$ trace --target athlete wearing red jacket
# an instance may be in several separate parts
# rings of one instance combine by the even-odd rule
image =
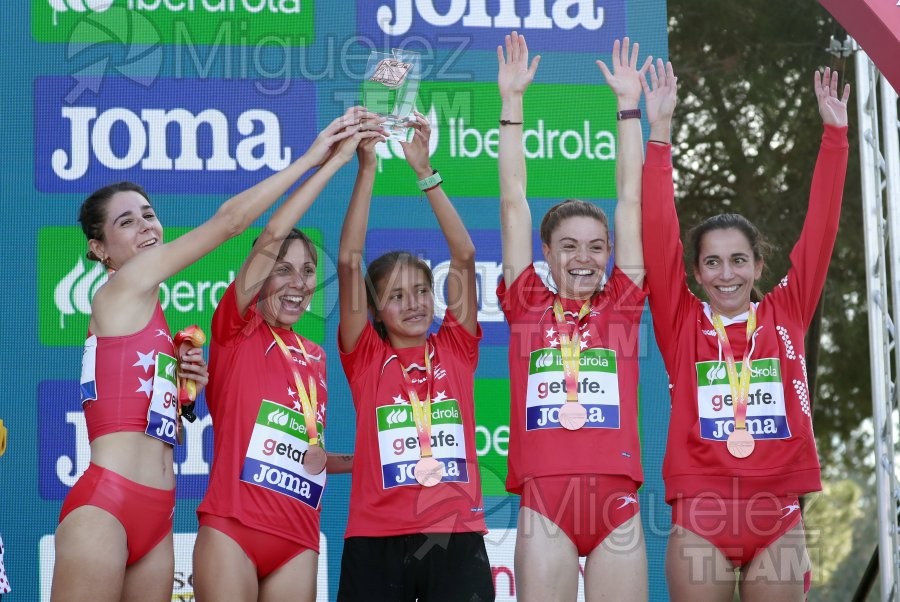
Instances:
[[[760,299],[750,297],[764,266],[759,233],[744,217],[729,213],[709,218],[694,230],[694,275],[704,290],[708,303],[694,297],[685,281],[674,196],[669,127],[675,103],[676,82],[670,66],[655,73],[653,91],[645,87],[651,130],[643,176],[643,204],[644,251],[654,328],[671,383],[672,411],[663,474],[666,485],[666,501],[673,506],[673,526],[666,565],[672,600],[731,600],[735,574],[723,569],[741,567],[741,595],[783,599],[801,599],[807,574],[791,568],[808,565],[797,496],[821,489],[819,467],[811,421],[803,339],[821,294],[837,230],[848,154],[846,105],[849,88],[838,98],[836,73],[815,74],[815,89],[825,129],[810,191],[810,204],[799,240],[790,255],[791,268],[775,289]],[[752,452],[734,443],[740,436],[751,438]],[[751,372],[742,390],[740,376],[749,364]],[[790,556],[798,562],[781,562]]]

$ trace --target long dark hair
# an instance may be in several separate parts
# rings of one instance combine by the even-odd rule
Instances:
[[[404,265],[418,269],[426,276],[429,286],[433,290],[434,283],[432,270],[422,259],[406,251],[392,251],[382,255],[369,263],[365,277],[367,300],[368,307],[373,317],[373,325],[376,331],[383,340],[387,338],[387,330],[383,322],[377,318],[378,312],[377,300],[380,295],[382,285],[398,265]]]
[[[103,226],[107,218],[107,207],[110,200],[116,193],[130,191],[136,192],[145,198],[150,203],[149,197],[145,190],[138,184],[128,181],[121,181],[101,188],[97,190],[84,200],[80,207],[78,220],[88,241],[93,240],[104,241]],[[101,261],[89,248],[85,257],[92,261]]]
[[[771,252],[772,247],[754,224],[742,215],[734,213],[725,213],[712,216],[706,219],[692,228],[689,233],[692,253],[692,265],[699,270],[700,250],[703,238],[709,231],[732,229],[739,231],[746,239],[752,251],[755,261],[762,262],[765,269],[765,260]],[[762,298],[762,294],[755,285],[751,291],[751,302],[759,302]]]

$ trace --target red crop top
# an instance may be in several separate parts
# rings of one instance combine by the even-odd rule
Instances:
[[[147,325],[136,333],[124,336],[101,337],[88,333],[83,355],[81,381],[81,398],[86,420],[89,441],[113,432],[143,432],[148,425],[147,414],[153,389],[157,352],[175,356],[174,344],[161,306],[158,302],[156,309]]]

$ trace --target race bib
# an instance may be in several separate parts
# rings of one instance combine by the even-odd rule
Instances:
[[[406,404],[396,404],[376,408],[379,447],[384,489],[409,485],[419,486],[413,472],[416,464],[420,458],[419,443],[411,406]],[[431,403],[432,424],[431,439],[433,457],[443,465],[444,470],[441,482],[469,482],[464,432],[458,402],[454,398]]]
[[[582,349],[579,360],[578,389],[578,400],[587,410],[587,421],[583,428],[601,428],[620,429],[620,405],[616,355],[614,350],[600,348]],[[526,430],[561,428],[559,421],[559,410],[566,401],[566,381],[561,351],[555,348],[542,348],[530,354],[526,403]]]
[[[243,482],[268,489],[290,497],[318,510],[326,480],[326,470],[316,475],[308,474],[301,463],[310,445],[303,413],[267,400],[263,400],[254,426],[240,478]],[[323,434],[324,424],[318,423],[318,432]]]
[[[96,378],[96,367],[97,339],[96,335],[92,335],[86,339],[83,352],[81,376],[80,379],[80,393],[82,406],[86,403],[97,399]]]
[[[747,431],[757,440],[790,438],[791,434],[787,419],[779,358],[762,358],[752,361],[750,386],[746,424]],[[698,390],[697,396],[701,438],[710,440],[725,441],[734,429],[734,407],[725,362],[709,361],[696,363]],[[736,368],[739,374],[742,369],[742,362],[736,362]]]
[[[148,424],[145,433],[154,438],[174,446],[176,442],[177,398],[177,386],[176,382],[177,362],[175,358],[166,354],[158,352],[156,358],[153,389],[147,415]]]

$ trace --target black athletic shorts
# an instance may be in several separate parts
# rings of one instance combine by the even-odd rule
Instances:
[[[495,600],[492,574],[482,533],[467,532],[448,534],[418,534],[382,537],[351,537],[344,540],[339,589],[337,597],[338,602],[488,602]]]

